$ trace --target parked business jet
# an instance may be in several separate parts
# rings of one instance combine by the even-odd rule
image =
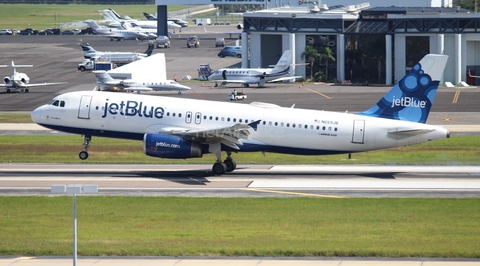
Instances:
[[[12,92],[16,92],[19,88],[21,92],[29,93],[29,87],[40,86],[46,86],[50,85],[65,84],[66,82],[45,83],[29,84],[30,79],[25,73],[17,72],[16,69],[18,67],[31,67],[34,65],[15,65],[13,60],[11,65],[0,65],[0,67],[13,67],[13,75],[9,77],[7,76],[4,77],[4,84],[0,84],[1,87],[5,87],[7,93]]]
[[[185,21],[181,19],[177,18],[167,18],[167,21],[170,21],[181,26],[182,27],[188,27],[188,22]],[[143,14],[146,18],[148,20],[152,20],[157,21],[157,16],[153,14],[149,13],[143,12]]]
[[[226,68],[217,70],[208,77],[208,80],[215,81],[215,86],[218,86],[217,82],[222,82],[221,86],[223,86],[229,83],[241,83],[245,87],[249,87],[249,84],[258,84],[258,87],[264,87],[266,82],[275,82],[285,80],[293,80],[302,76],[294,76],[296,77],[286,76],[290,74],[290,69],[292,62],[292,55],[291,50],[286,50],[274,68]]]
[[[98,58],[105,55],[111,55],[112,57],[119,56],[121,55],[126,57],[128,56],[142,58],[150,56],[152,53],[154,48],[154,44],[153,43],[149,43],[147,50],[143,53],[131,52],[116,52],[104,51],[106,52],[97,51],[88,43],[79,43],[80,47],[81,46],[84,53],[84,57],[85,59],[94,58]]]
[[[416,144],[450,137],[446,128],[425,124],[447,61],[448,56],[429,54],[413,67],[408,74],[371,108],[358,114],[287,108],[265,103],[244,104],[155,96],[97,91],[82,91],[66,93],[55,97],[49,103],[34,110],[31,115],[33,121],[44,127],[65,132],[84,135],[84,149],[78,156],[83,160],[88,158],[88,149],[92,136],[96,136],[142,140],[145,155],[162,158],[195,158],[207,153],[215,154],[217,159],[212,168],[213,174],[218,175],[235,170],[236,163],[231,156],[231,152],[269,152],[305,155],[323,155],[362,152]],[[222,150],[226,152],[227,158],[222,162]]]
[[[144,29],[138,26],[134,23],[130,23],[122,21],[121,23],[120,21],[121,27],[121,29],[123,29],[131,31],[136,31],[141,32],[147,34],[149,39],[153,39],[157,38],[157,29]]]
[[[138,31],[132,30],[124,30],[112,28],[103,28],[98,25],[94,20],[87,20],[83,22],[87,24],[93,29],[94,32],[100,36],[108,37],[112,42],[114,39],[118,41],[132,39],[138,40],[139,39],[147,39],[149,38],[147,34]]]
[[[157,29],[157,21],[147,20],[141,20],[129,19],[121,18],[114,10],[110,9],[106,9],[101,11],[101,12],[104,17],[106,21],[110,20],[107,25],[111,27],[116,27],[114,26],[120,25],[121,22],[133,23],[135,25],[144,29]],[[168,29],[175,31],[175,29],[177,29],[181,28],[181,26],[171,21],[167,21],[167,25]]]
[[[149,80],[141,79],[138,80],[134,79],[113,79],[106,71],[102,70],[94,71],[92,72],[95,73],[96,79],[97,84],[102,87],[106,87],[106,91],[110,88],[118,88],[124,90],[134,91],[138,92],[147,91],[178,91],[178,94],[181,95],[181,91],[190,90],[191,88],[187,86],[182,85],[177,82],[173,80],[157,79],[147,79]]]

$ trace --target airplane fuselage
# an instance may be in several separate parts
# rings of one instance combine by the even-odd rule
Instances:
[[[225,81],[238,82],[242,81],[249,84],[255,84],[260,83],[262,79],[264,82],[268,82],[289,74],[289,71],[283,71],[278,73],[272,74],[272,68],[243,69],[239,68],[240,69],[235,69],[220,69],[211,74],[208,78],[209,80],[214,81],[218,80]]]
[[[83,91],[63,94],[57,97],[48,104],[35,109],[32,113],[32,120],[45,127],[71,133],[86,135],[142,140],[145,133],[180,132],[189,130],[222,128],[239,124],[248,124],[259,120],[257,130],[250,129],[250,138],[242,141],[244,145],[239,145],[240,151],[267,151],[280,153],[318,155],[360,152],[409,145],[448,137],[448,132],[444,128],[425,124],[344,113],[288,108],[267,104],[246,104],[186,99],[167,97],[92,91]],[[408,134],[413,131],[421,131],[421,134]],[[222,150],[233,150],[225,146]]]

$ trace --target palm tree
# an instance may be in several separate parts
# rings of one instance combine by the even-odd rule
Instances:
[[[312,46],[311,45],[307,45],[304,52],[302,52],[301,57],[302,60],[306,59],[306,61],[310,62],[310,65],[311,79],[313,79],[313,65],[316,59],[320,57],[320,55],[318,51]]]
[[[332,50],[328,47],[325,47],[323,53],[319,54],[319,59],[320,61],[324,61],[326,66],[325,65],[326,69],[325,74],[326,81],[328,81],[328,66],[329,60],[336,61],[336,59],[333,55],[333,54]]]

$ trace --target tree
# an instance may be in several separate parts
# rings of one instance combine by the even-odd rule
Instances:
[[[315,60],[319,58],[320,56],[319,52],[312,46],[311,45],[307,45],[304,52],[302,52],[301,57],[302,60],[305,60],[310,63],[311,80],[312,78],[313,80],[313,67]]]
[[[323,53],[320,53],[318,58],[321,62],[325,62],[325,78],[327,82],[328,80],[328,66],[329,60],[334,61],[336,61],[336,59],[333,55],[333,54],[332,50],[328,47],[325,47]]]

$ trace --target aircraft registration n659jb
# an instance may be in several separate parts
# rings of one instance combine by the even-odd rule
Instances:
[[[130,139],[143,141],[144,153],[150,156],[164,158],[195,158],[207,153],[215,154],[217,159],[212,168],[213,174],[218,175],[235,170],[237,164],[231,157],[231,152],[253,152],[257,151],[305,155],[322,155],[361,152],[415,144],[449,137],[449,133],[445,128],[425,124],[448,58],[444,55],[429,54],[413,67],[410,72],[370,109],[356,114],[279,107],[273,104],[257,103],[246,104],[187,99],[100,91],[82,91],[66,93],[56,97],[47,104],[36,108],[31,115],[33,121],[42,126],[59,131],[84,135],[84,150],[79,153],[80,160],[88,159],[87,151],[92,136]],[[221,151],[226,151],[227,158],[222,162]]]

